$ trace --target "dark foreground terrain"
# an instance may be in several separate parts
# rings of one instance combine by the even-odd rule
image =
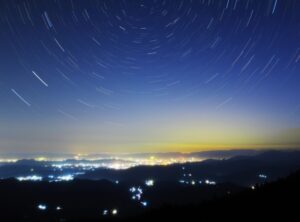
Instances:
[[[0,180],[0,221],[110,221],[159,221],[164,220],[195,221],[243,221],[247,220],[254,221],[274,221],[279,219],[283,221],[300,221],[298,210],[300,195],[300,163],[299,152],[268,152],[257,156],[247,157],[240,156],[225,160],[208,160],[200,163],[186,164],[163,167],[138,167],[123,171],[116,171],[98,170],[71,181],[60,182],[38,181],[19,181],[14,178]],[[148,185],[144,181],[152,177],[154,184]]]
[[[300,221],[299,205],[300,195],[299,186],[300,188],[300,170],[299,172],[294,173],[286,178],[270,183],[258,186],[253,189],[247,189],[242,192],[224,197],[215,199],[197,204],[181,206],[168,205],[154,210],[150,210],[138,216],[121,219],[113,218],[109,218],[108,221],[205,221],[209,222],[214,221]]]
[[[286,178],[267,184],[256,187],[254,190],[249,189],[240,193],[221,198],[195,205],[177,206],[166,206],[159,209],[147,212],[135,218],[127,218],[127,221],[176,221],[300,221],[299,203],[300,197],[300,170]]]
[[[92,207],[100,193],[95,191],[98,184],[93,181],[93,185],[86,182],[78,182],[82,187],[82,193],[68,199],[74,203],[68,203],[74,207],[71,209],[65,208],[60,212],[56,212],[54,208],[57,195],[53,193],[48,193],[50,201],[53,194],[53,199],[49,206],[49,210],[40,212],[33,206],[27,206],[28,202],[27,198],[33,193],[32,188],[41,192],[50,188],[46,186],[38,186],[26,184],[22,184],[22,188],[17,186],[13,181],[6,181],[6,185],[10,184],[7,190],[18,188],[15,193],[8,193],[3,195],[3,183],[1,190],[1,221],[162,221],[242,221],[300,221],[299,207],[300,193],[300,170],[287,177],[274,182],[258,186],[253,189],[250,188],[237,193],[233,193],[220,197],[215,196],[213,199],[196,204],[176,205],[166,205],[159,208],[139,211],[139,215],[135,216],[126,215],[113,217],[111,215],[98,217],[102,213]],[[64,192],[66,187],[62,186],[56,192]],[[111,188],[112,196],[114,196],[115,188]],[[67,203],[62,198],[61,203]],[[89,187],[89,193],[85,186],[85,185]],[[85,215],[81,213],[84,209]],[[108,196],[102,193],[103,197]],[[102,199],[98,206],[101,206]],[[70,189],[75,189],[71,185]],[[76,211],[76,205],[79,211]],[[60,194],[65,198],[63,193]]]
[[[149,209],[156,209],[171,203],[175,205],[188,204],[195,204],[216,197],[228,196],[228,192],[234,193],[242,191],[244,188],[231,184],[220,184],[212,186],[208,185],[195,186],[183,185],[179,183],[164,182],[158,183],[153,187],[137,186],[141,188],[143,193],[140,200],[131,198],[135,195],[129,191],[130,185],[126,181],[118,184],[108,181],[100,180],[102,181],[77,180],[70,182],[53,183],[45,182],[21,182],[11,179],[0,182],[0,207],[1,217],[7,219],[7,221],[65,221],[81,219],[84,220],[91,219],[125,218],[146,212]],[[118,211],[115,215],[111,214],[114,209]],[[40,206],[45,206],[47,209],[40,209]],[[148,203],[146,207],[142,204]],[[107,210],[107,215],[103,212]]]

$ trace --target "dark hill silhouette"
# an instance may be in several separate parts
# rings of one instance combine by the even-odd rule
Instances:
[[[119,208],[121,218],[143,212],[146,208],[142,207],[140,203],[131,199],[131,194],[128,189],[133,185],[122,182],[118,184],[104,180],[97,181],[89,180],[77,180],[70,182],[51,183],[47,182],[19,182],[13,179],[9,179],[0,181],[0,211],[1,219],[7,219],[4,221],[60,221],[63,219],[67,221],[80,218],[85,219],[106,219],[107,217],[102,218],[102,211],[106,209]],[[208,200],[214,197],[220,197],[226,195],[229,189],[232,193],[240,192],[243,188],[230,184],[221,184],[214,186],[208,186],[204,185],[200,187],[182,185],[178,183],[158,182],[154,187],[148,188],[139,184],[143,189],[143,198],[151,203],[150,208],[155,208],[163,206],[165,204],[184,204],[197,203],[200,201]],[[43,211],[39,211],[36,207],[40,204],[47,204],[47,210]],[[57,206],[61,206],[64,210],[58,211],[54,210]]]
[[[178,221],[257,221],[300,221],[299,206],[298,204],[300,196],[300,170],[284,179],[281,179],[275,182],[259,186],[254,190],[247,189],[249,190],[234,195],[230,195],[224,198],[213,200],[197,205],[188,205],[183,207],[167,206],[158,210],[150,211],[134,218],[127,218],[127,221],[162,221],[166,220],[171,221],[173,220]]]
[[[118,170],[99,169],[73,181],[67,182],[32,182],[26,181],[20,182],[14,179],[0,180],[0,211],[1,221],[79,221],[120,220],[140,221],[147,220],[171,220],[175,219],[190,220],[194,217],[201,221],[212,221],[228,219],[232,221],[251,219],[252,222],[262,219],[269,221],[277,217],[284,221],[298,221],[291,219],[298,218],[294,209],[299,205],[292,203],[299,200],[300,174],[299,172],[273,183],[279,177],[284,177],[300,169],[300,151],[270,151],[254,156],[238,156],[233,158],[220,160],[208,160],[196,163],[176,164],[168,166],[140,166],[125,170]],[[133,186],[141,186],[143,190],[143,198],[149,202],[149,206],[145,208],[139,202],[132,200],[132,195],[128,189]],[[31,160],[0,167],[4,174],[6,169],[30,170],[32,165]],[[189,181],[193,180],[197,182],[207,178],[217,181],[216,185],[199,184],[195,185],[178,182],[182,179]],[[111,209],[115,207],[119,208],[118,216],[111,217],[102,215],[104,209]],[[155,179],[155,184],[152,188],[145,185],[145,179]],[[49,169],[34,162],[34,169],[46,170]],[[47,210],[43,211],[37,209],[38,204],[47,204]],[[254,191],[248,187],[257,183],[257,187]],[[268,178],[259,178],[260,173],[266,174]],[[60,205],[63,209],[58,212],[55,208]],[[105,177],[108,180],[97,180]],[[133,216],[139,214],[140,216],[133,218]],[[284,220],[285,216],[289,220]]]
[[[143,181],[149,178],[166,181],[177,181],[182,178],[182,175],[186,172],[191,173],[194,178],[201,179],[211,178],[221,183],[228,182],[244,186],[249,186],[254,182],[262,182],[258,177],[259,174],[264,174],[268,175],[267,181],[271,181],[287,175],[300,168],[300,151],[269,151],[255,156],[237,156],[229,159],[217,160],[206,160],[198,163],[176,164],[168,166],[141,166],[135,167],[125,170],[118,170],[98,169],[80,176],[81,179],[99,179],[118,180]],[[181,170],[183,165],[185,167],[185,171]]]

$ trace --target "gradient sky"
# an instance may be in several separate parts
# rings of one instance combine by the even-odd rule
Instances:
[[[157,0],[83,0],[29,1],[3,0],[0,4],[0,153],[30,152],[61,153],[73,152],[88,153],[115,152],[113,153],[179,151],[186,152],[211,149],[297,147],[300,141],[300,0]]]

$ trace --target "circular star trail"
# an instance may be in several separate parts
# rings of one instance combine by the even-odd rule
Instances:
[[[227,146],[260,144],[265,146],[280,133],[280,139],[273,141],[275,145],[297,144],[294,138],[299,134],[300,112],[299,74],[300,52],[300,2],[296,0],[219,0],[156,0],[64,1],[24,1],[6,0],[0,2],[0,48],[0,114],[1,150],[8,151],[76,151],[98,152],[107,151],[147,151],[155,147],[160,150],[170,150],[174,144],[181,144],[180,149],[186,149],[184,144],[191,143],[191,147],[201,148],[200,144],[222,144]],[[232,133],[222,135],[227,130]]]

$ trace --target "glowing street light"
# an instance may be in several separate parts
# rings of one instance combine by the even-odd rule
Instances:
[[[38,209],[43,211],[47,209],[47,206],[43,204],[39,204],[37,207]]]
[[[118,214],[118,210],[116,209],[112,209],[111,213],[113,214],[111,215],[117,215]]]
[[[145,182],[146,186],[153,186],[154,184],[154,180],[152,179],[147,180]]]

